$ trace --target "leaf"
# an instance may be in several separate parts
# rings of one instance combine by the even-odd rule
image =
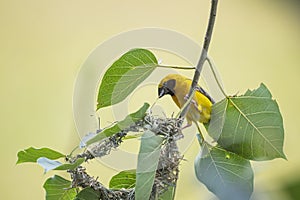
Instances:
[[[41,157],[37,159],[37,163],[44,168],[44,173],[45,173],[58,167],[62,165],[62,163],[58,161],[49,159],[44,157]]]
[[[73,200],[76,195],[76,189],[74,188],[70,188],[71,186],[71,182],[57,175],[54,175],[56,176],[47,179],[43,186],[46,191],[46,200]]]
[[[272,98],[272,95],[265,85],[262,82],[260,86],[260,87],[255,90],[251,91],[252,90],[247,90],[247,92],[243,95],[246,96],[252,96],[261,97]]]
[[[205,126],[208,131],[208,134],[217,141],[222,133],[223,130],[226,117],[226,110],[228,102],[227,99],[223,99],[222,101],[218,102],[212,106],[211,118],[209,123],[207,127],[207,123]]]
[[[148,77],[157,66],[157,60],[153,54],[149,50],[143,49],[132,49],[126,53],[117,60],[112,65],[105,73],[102,79],[99,90],[98,95],[98,99],[97,110],[101,108],[115,104],[120,102],[126,98],[136,87]]]
[[[128,170],[122,171],[111,178],[110,182],[109,183],[109,188],[112,189],[130,189],[135,187],[136,177],[136,171],[135,169],[133,170]]]
[[[124,140],[136,139],[141,137],[142,135],[142,134],[140,131],[139,133],[131,134],[132,135],[127,134],[123,139]]]
[[[87,134],[83,137],[82,138],[79,145],[79,148],[83,148],[86,147],[86,143],[91,139],[97,135],[97,133],[93,132],[91,132]],[[101,132],[101,130],[98,131]]]
[[[88,187],[86,188],[85,188],[79,192],[74,200],[99,200],[101,196],[99,193],[100,192],[98,192],[93,189],[89,187]]]
[[[135,198],[136,200],[140,200],[149,199],[152,189],[154,181],[155,175],[159,160],[161,147],[163,140],[163,138],[157,135],[149,130],[146,130],[141,139],[141,143],[139,152],[138,157],[137,170],[136,177]]]
[[[174,199],[175,191],[176,188],[172,186],[169,186],[168,189],[169,190],[167,190],[158,197],[158,200],[172,200]]]
[[[201,182],[212,192],[221,200],[248,200],[253,192],[253,179],[254,175],[249,161],[241,157],[236,154],[232,153],[218,147],[212,147],[204,142],[201,151],[196,158],[194,165],[197,179]]]
[[[104,130],[96,135],[95,137],[86,142],[86,145],[89,145],[96,142],[100,141],[105,138],[109,137],[130,126],[134,123],[144,118],[145,114],[145,113],[149,107],[149,105],[148,103],[144,103],[144,104],[139,110],[134,113],[132,113],[129,115],[123,120],[117,123],[113,126]]]
[[[61,153],[48,148],[42,148],[38,149],[31,147],[29,148],[18,152],[17,157],[18,157],[17,164],[28,162],[36,162],[38,158],[43,157],[45,157],[51,159],[56,159],[61,158],[66,156]]]
[[[54,170],[73,170],[84,162],[85,160],[84,158],[80,158],[78,159],[73,163],[69,163],[61,165],[55,168]]]
[[[282,117],[278,105],[274,99],[273,101],[270,91],[262,83],[259,88],[253,91],[249,90],[244,95],[236,97],[229,97],[215,104],[212,109],[211,121],[208,130],[209,135],[215,139],[219,145],[227,150],[240,155],[247,159],[256,160],[270,160],[276,158],[286,158],[283,152],[284,130]]]
[[[78,159],[73,163],[62,164],[61,162],[54,160],[49,159],[44,157],[40,157],[39,159],[38,157],[37,163],[44,168],[45,172],[45,173],[51,170],[67,170],[71,169],[72,170],[74,169],[83,163],[85,159],[84,158],[80,158]]]

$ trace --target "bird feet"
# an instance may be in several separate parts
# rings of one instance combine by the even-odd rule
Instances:
[[[181,127],[181,131],[182,130],[191,126],[193,124],[191,123],[187,123],[185,126]]]

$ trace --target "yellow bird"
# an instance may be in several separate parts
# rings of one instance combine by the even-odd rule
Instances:
[[[161,80],[158,86],[158,93],[159,99],[165,95],[169,94],[178,107],[182,108],[186,102],[188,98],[187,96],[189,92],[192,82],[192,80],[182,75],[178,74],[169,74]],[[184,128],[191,126],[192,122],[208,123],[210,119],[211,107],[213,103],[214,105],[214,100],[210,97],[206,91],[198,85],[197,87],[189,109],[186,116],[187,124]]]

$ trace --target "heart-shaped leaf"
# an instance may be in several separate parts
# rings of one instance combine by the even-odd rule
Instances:
[[[130,189],[135,187],[136,177],[136,171],[135,169],[133,170],[127,170],[119,172],[119,173],[112,177],[109,183],[109,188],[114,189]]]
[[[123,55],[116,61],[112,65],[105,73],[102,79],[99,90],[98,95],[98,99],[97,110],[101,108],[115,104],[120,102],[126,98],[136,87],[148,77],[157,66],[157,60],[153,54],[149,50],[143,49],[134,49],[129,51]]]
[[[209,135],[213,137],[218,144],[227,150],[231,151],[248,159],[255,160],[268,160],[276,158],[286,158],[283,150],[284,130],[282,117],[278,105],[274,99],[273,101],[270,91],[262,84],[258,89],[252,91],[248,90],[244,95],[235,97],[229,97],[217,103],[213,106],[210,124],[208,130]]]
[[[208,144],[204,142],[201,151],[196,158],[195,163],[195,169],[196,175],[199,181],[206,185],[207,188],[217,196],[221,200],[248,200],[253,192],[253,172],[249,161],[233,153],[227,151],[218,147],[213,147]]]
[[[98,191],[96,191],[92,188],[91,187],[87,187],[82,190],[77,194],[75,199],[73,200],[97,200],[101,199],[101,196]]]
[[[36,162],[38,158],[43,157],[45,157],[49,159],[56,159],[61,158],[66,156],[61,153],[56,151],[48,148],[42,148],[38,149],[31,147],[30,148],[20,151],[19,151],[17,155],[18,157],[17,165],[18,164],[26,162]]]
[[[71,182],[57,175],[55,175],[55,176],[48,179],[46,181],[43,186],[46,191],[46,200],[72,200],[75,198],[76,194],[76,189],[74,188],[70,188],[71,186]]]

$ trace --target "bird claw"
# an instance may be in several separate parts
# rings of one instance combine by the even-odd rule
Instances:
[[[182,130],[191,126],[193,124],[191,123],[187,123],[185,126],[181,127],[181,131]]]

